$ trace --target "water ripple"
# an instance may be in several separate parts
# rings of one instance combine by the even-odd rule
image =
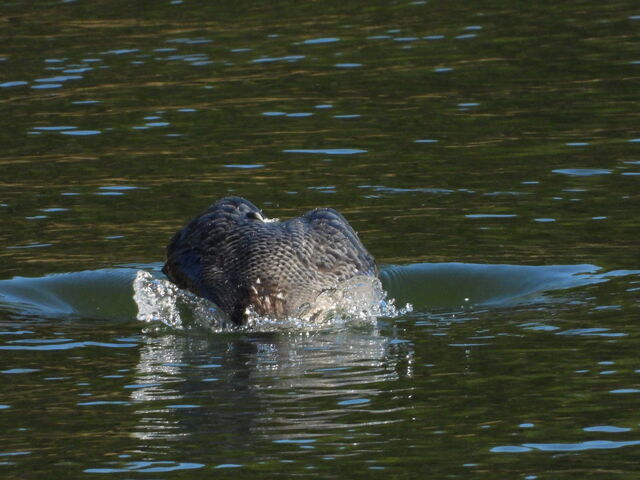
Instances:
[[[287,62],[294,62],[303,59],[307,56],[304,55],[288,55],[290,56],[276,57],[264,57],[252,60],[251,63],[268,63],[284,61]]]
[[[302,42],[304,44],[322,44],[338,42],[340,41],[340,38],[336,37],[322,37],[324,38],[319,38],[309,39]]]
[[[339,148],[337,149],[287,149],[282,151],[285,153],[292,153],[315,154],[338,155],[350,155],[363,153],[367,153],[367,150],[362,149],[344,148]]]
[[[572,176],[585,176],[606,175],[611,173],[611,170],[607,169],[602,169],[594,168],[590,169],[576,168],[570,169],[556,169],[551,172],[555,173]]]
[[[7,81],[9,82],[0,83],[0,88],[5,88],[17,86],[27,85],[29,83],[25,81]]]
[[[56,344],[34,345],[0,345],[0,350],[13,350],[36,351],[68,350],[78,348],[93,347],[116,348],[131,348],[139,346],[135,343],[113,343],[90,341],[82,341],[80,342],[69,342]]]
[[[536,450],[548,452],[571,452],[606,449],[615,449],[630,446],[640,445],[640,440],[621,441],[595,440],[576,443],[528,443],[520,445],[509,445],[493,447],[490,451],[494,453],[521,453],[528,452],[532,450]]]
[[[58,76],[46,78],[43,78],[35,79],[35,82],[44,83],[53,83],[64,82],[70,80],[82,79],[83,77],[79,75],[65,75],[63,76]]]
[[[604,449],[614,449],[629,446],[640,445],[640,440],[622,441],[595,440],[589,441],[574,443],[528,443],[522,445],[525,447],[542,451],[555,452],[561,452],[578,451]]]
[[[88,136],[97,135],[102,133],[102,131],[98,130],[64,130],[66,131],[62,131],[59,133],[65,135],[78,136]]]
[[[582,430],[589,432],[595,432],[614,433],[618,433],[631,431],[631,428],[625,428],[607,425],[603,425],[601,426],[586,427]]]
[[[85,473],[123,473],[134,472],[157,473],[163,473],[182,470],[190,470],[204,468],[206,464],[187,462],[159,461],[137,461],[125,464],[124,466],[111,468],[89,468],[84,470]]]
[[[40,84],[31,86],[32,89],[54,89],[61,88],[63,84],[57,83],[49,83],[45,84]]]

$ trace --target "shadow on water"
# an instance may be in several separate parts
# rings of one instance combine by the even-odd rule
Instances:
[[[606,272],[594,265],[564,265],[542,266],[498,265],[452,263],[429,264],[419,263],[401,266],[395,265],[383,267],[380,276],[384,288],[397,305],[412,304],[414,312],[425,313],[434,310],[455,310],[479,307],[505,307],[551,301],[549,294],[560,291],[593,284],[605,282],[614,277],[637,273],[636,271],[618,270]],[[43,316],[49,318],[87,318],[111,320],[124,320],[136,318],[138,306],[134,298],[133,283],[139,268],[124,267],[50,275],[36,278],[17,277],[0,281],[0,308],[17,314]],[[159,265],[143,265],[144,270],[150,270],[155,277],[160,278]],[[553,301],[559,301],[556,295]]]

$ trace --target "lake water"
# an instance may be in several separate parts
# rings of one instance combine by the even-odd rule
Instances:
[[[0,93],[0,472],[2,478],[321,478],[392,478],[633,479],[640,469],[640,138],[640,10],[635,2],[363,1],[342,2],[66,1],[11,1],[1,6]],[[365,322],[340,322],[318,329],[219,331],[140,320],[134,281],[146,272],[161,283],[164,248],[173,232],[215,200],[226,195],[244,195],[272,217],[287,218],[321,205],[336,208],[349,220],[380,265],[382,284],[398,308],[411,304],[412,308]],[[142,295],[151,306],[165,298]]]

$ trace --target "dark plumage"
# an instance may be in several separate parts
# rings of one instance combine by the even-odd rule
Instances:
[[[332,209],[322,208],[312,210],[299,217],[284,221],[266,220],[257,207],[245,199],[237,197],[228,197],[220,200],[192,220],[174,235],[167,248],[167,260],[162,270],[172,282],[214,302],[238,325],[244,322],[248,306],[258,314],[278,318],[299,315],[306,304],[311,305],[320,293],[356,276],[373,276],[377,274],[376,262],[363,246],[355,232],[341,214]]]

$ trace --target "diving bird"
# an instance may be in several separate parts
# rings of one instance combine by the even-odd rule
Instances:
[[[213,302],[237,324],[243,324],[252,309],[258,315],[277,319],[301,315],[322,293],[356,276],[376,276],[378,271],[375,261],[360,241],[357,234],[341,214],[331,208],[316,208],[301,216],[284,221],[264,217],[260,209],[244,198],[227,197],[221,199],[193,219],[173,236],[167,248],[167,260],[162,270],[171,282]]]

